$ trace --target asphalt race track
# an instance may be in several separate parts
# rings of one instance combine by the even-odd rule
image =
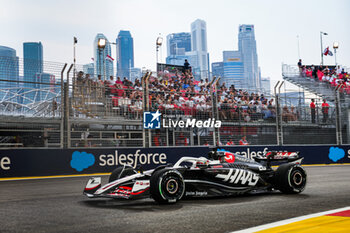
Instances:
[[[150,199],[135,201],[117,201],[106,199],[89,199],[82,195],[82,191],[89,177],[12,181],[0,181],[0,232],[109,232],[224,232],[228,232],[299,216],[343,207],[350,206],[350,166],[327,166],[325,167],[307,167],[308,177],[308,184],[306,190],[300,195],[284,195],[279,193],[239,196],[239,197],[184,200],[173,205],[159,205]],[[108,179],[104,176],[103,181]]]

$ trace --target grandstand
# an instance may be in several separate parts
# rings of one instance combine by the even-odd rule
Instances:
[[[268,94],[253,90],[237,89],[233,86],[227,87],[221,82],[219,76],[210,80],[195,81],[190,71],[185,72],[179,67],[172,69],[161,69],[157,72],[147,72],[133,82],[125,78],[105,77],[101,79],[82,73],[83,67],[51,62],[44,62],[44,72],[50,75],[51,79],[37,79],[31,83],[20,78],[24,68],[19,65],[19,77],[1,76],[0,115],[0,147],[40,147],[63,148],[98,147],[118,147],[187,146],[218,145],[238,145],[241,138],[246,135],[250,145],[278,145],[347,143],[348,133],[344,113],[348,111],[343,103],[347,103],[347,88],[341,88],[341,106],[338,112],[334,87],[323,82],[317,82],[310,77],[305,77],[294,67],[283,65],[283,79],[300,87],[296,96],[281,93],[282,83],[276,84],[274,93]],[[203,119],[214,118],[222,121],[221,129],[209,128],[163,128],[155,130],[144,129],[142,122],[144,111],[161,111],[163,119]],[[324,119],[320,104],[324,98],[330,101],[328,119]],[[316,98],[316,120],[312,123],[309,105],[311,98]],[[4,69],[2,73],[12,73]],[[41,73],[35,77],[44,77]],[[342,132],[339,140],[338,131]]]
[[[334,66],[304,66],[300,68],[299,67],[283,64],[282,69],[283,79],[288,81],[328,101],[335,106],[336,115],[337,115],[335,124],[337,144],[349,143],[350,128],[349,124],[350,90],[349,75],[347,69]]]

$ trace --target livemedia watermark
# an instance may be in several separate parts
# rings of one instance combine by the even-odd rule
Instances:
[[[184,128],[194,127],[201,128],[220,128],[222,123],[221,120],[217,120],[214,118],[210,118],[206,120],[198,120],[194,118],[180,119],[173,119],[167,118],[169,119],[163,118],[161,121],[161,115],[162,115],[158,110],[155,112],[144,112],[143,116],[143,125],[145,129],[160,129],[161,127],[166,128],[177,128],[175,127]]]

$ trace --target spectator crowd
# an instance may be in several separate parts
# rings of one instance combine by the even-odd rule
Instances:
[[[162,113],[170,117],[185,116],[200,119],[214,118],[212,108],[212,98],[217,98],[217,104],[220,120],[225,121],[257,122],[262,121],[269,121],[274,122],[276,117],[276,111],[274,98],[268,98],[263,94],[240,89],[236,89],[234,85],[227,87],[225,81],[216,87],[206,79],[197,81],[192,74],[190,69],[184,69],[184,72],[167,70],[158,73],[157,77],[152,76],[148,79],[149,101],[150,110],[154,111],[158,110]],[[134,82],[130,81],[125,76],[122,80],[119,76],[115,81],[113,75],[107,80],[103,81],[100,76],[95,80],[91,79],[88,74],[83,77],[83,73],[79,73],[77,81],[78,88],[82,94],[87,91],[86,85],[91,86],[96,92],[97,98],[105,98],[111,100],[113,108],[118,110],[120,114],[131,119],[141,119],[143,110],[142,106],[143,90],[141,80],[137,78]],[[298,120],[297,108],[284,106],[282,110],[282,116],[285,121],[294,121]]]
[[[342,68],[338,65],[333,67],[325,66],[319,65],[321,66],[313,66],[315,65],[308,66],[302,65],[302,63],[301,58],[298,63],[299,70],[302,77],[308,77],[318,82],[323,82],[335,87],[340,84],[342,84],[340,91],[341,89],[341,91],[347,93],[345,94],[350,94],[350,80],[349,73],[344,70],[344,68]]]

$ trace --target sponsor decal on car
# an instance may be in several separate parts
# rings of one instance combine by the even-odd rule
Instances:
[[[250,186],[255,186],[259,179],[259,175],[254,173],[247,170],[237,169],[229,169],[231,170],[227,173],[229,174],[218,174],[217,173],[216,178],[220,178],[224,180],[223,181],[230,183],[246,185],[246,184]]]
[[[187,196],[206,196],[209,194],[205,191],[188,191],[184,194]]]
[[[225,161],[229,163],[234,163],[235,161],[235,157],[233,153],[229,152],[225,152]]]

